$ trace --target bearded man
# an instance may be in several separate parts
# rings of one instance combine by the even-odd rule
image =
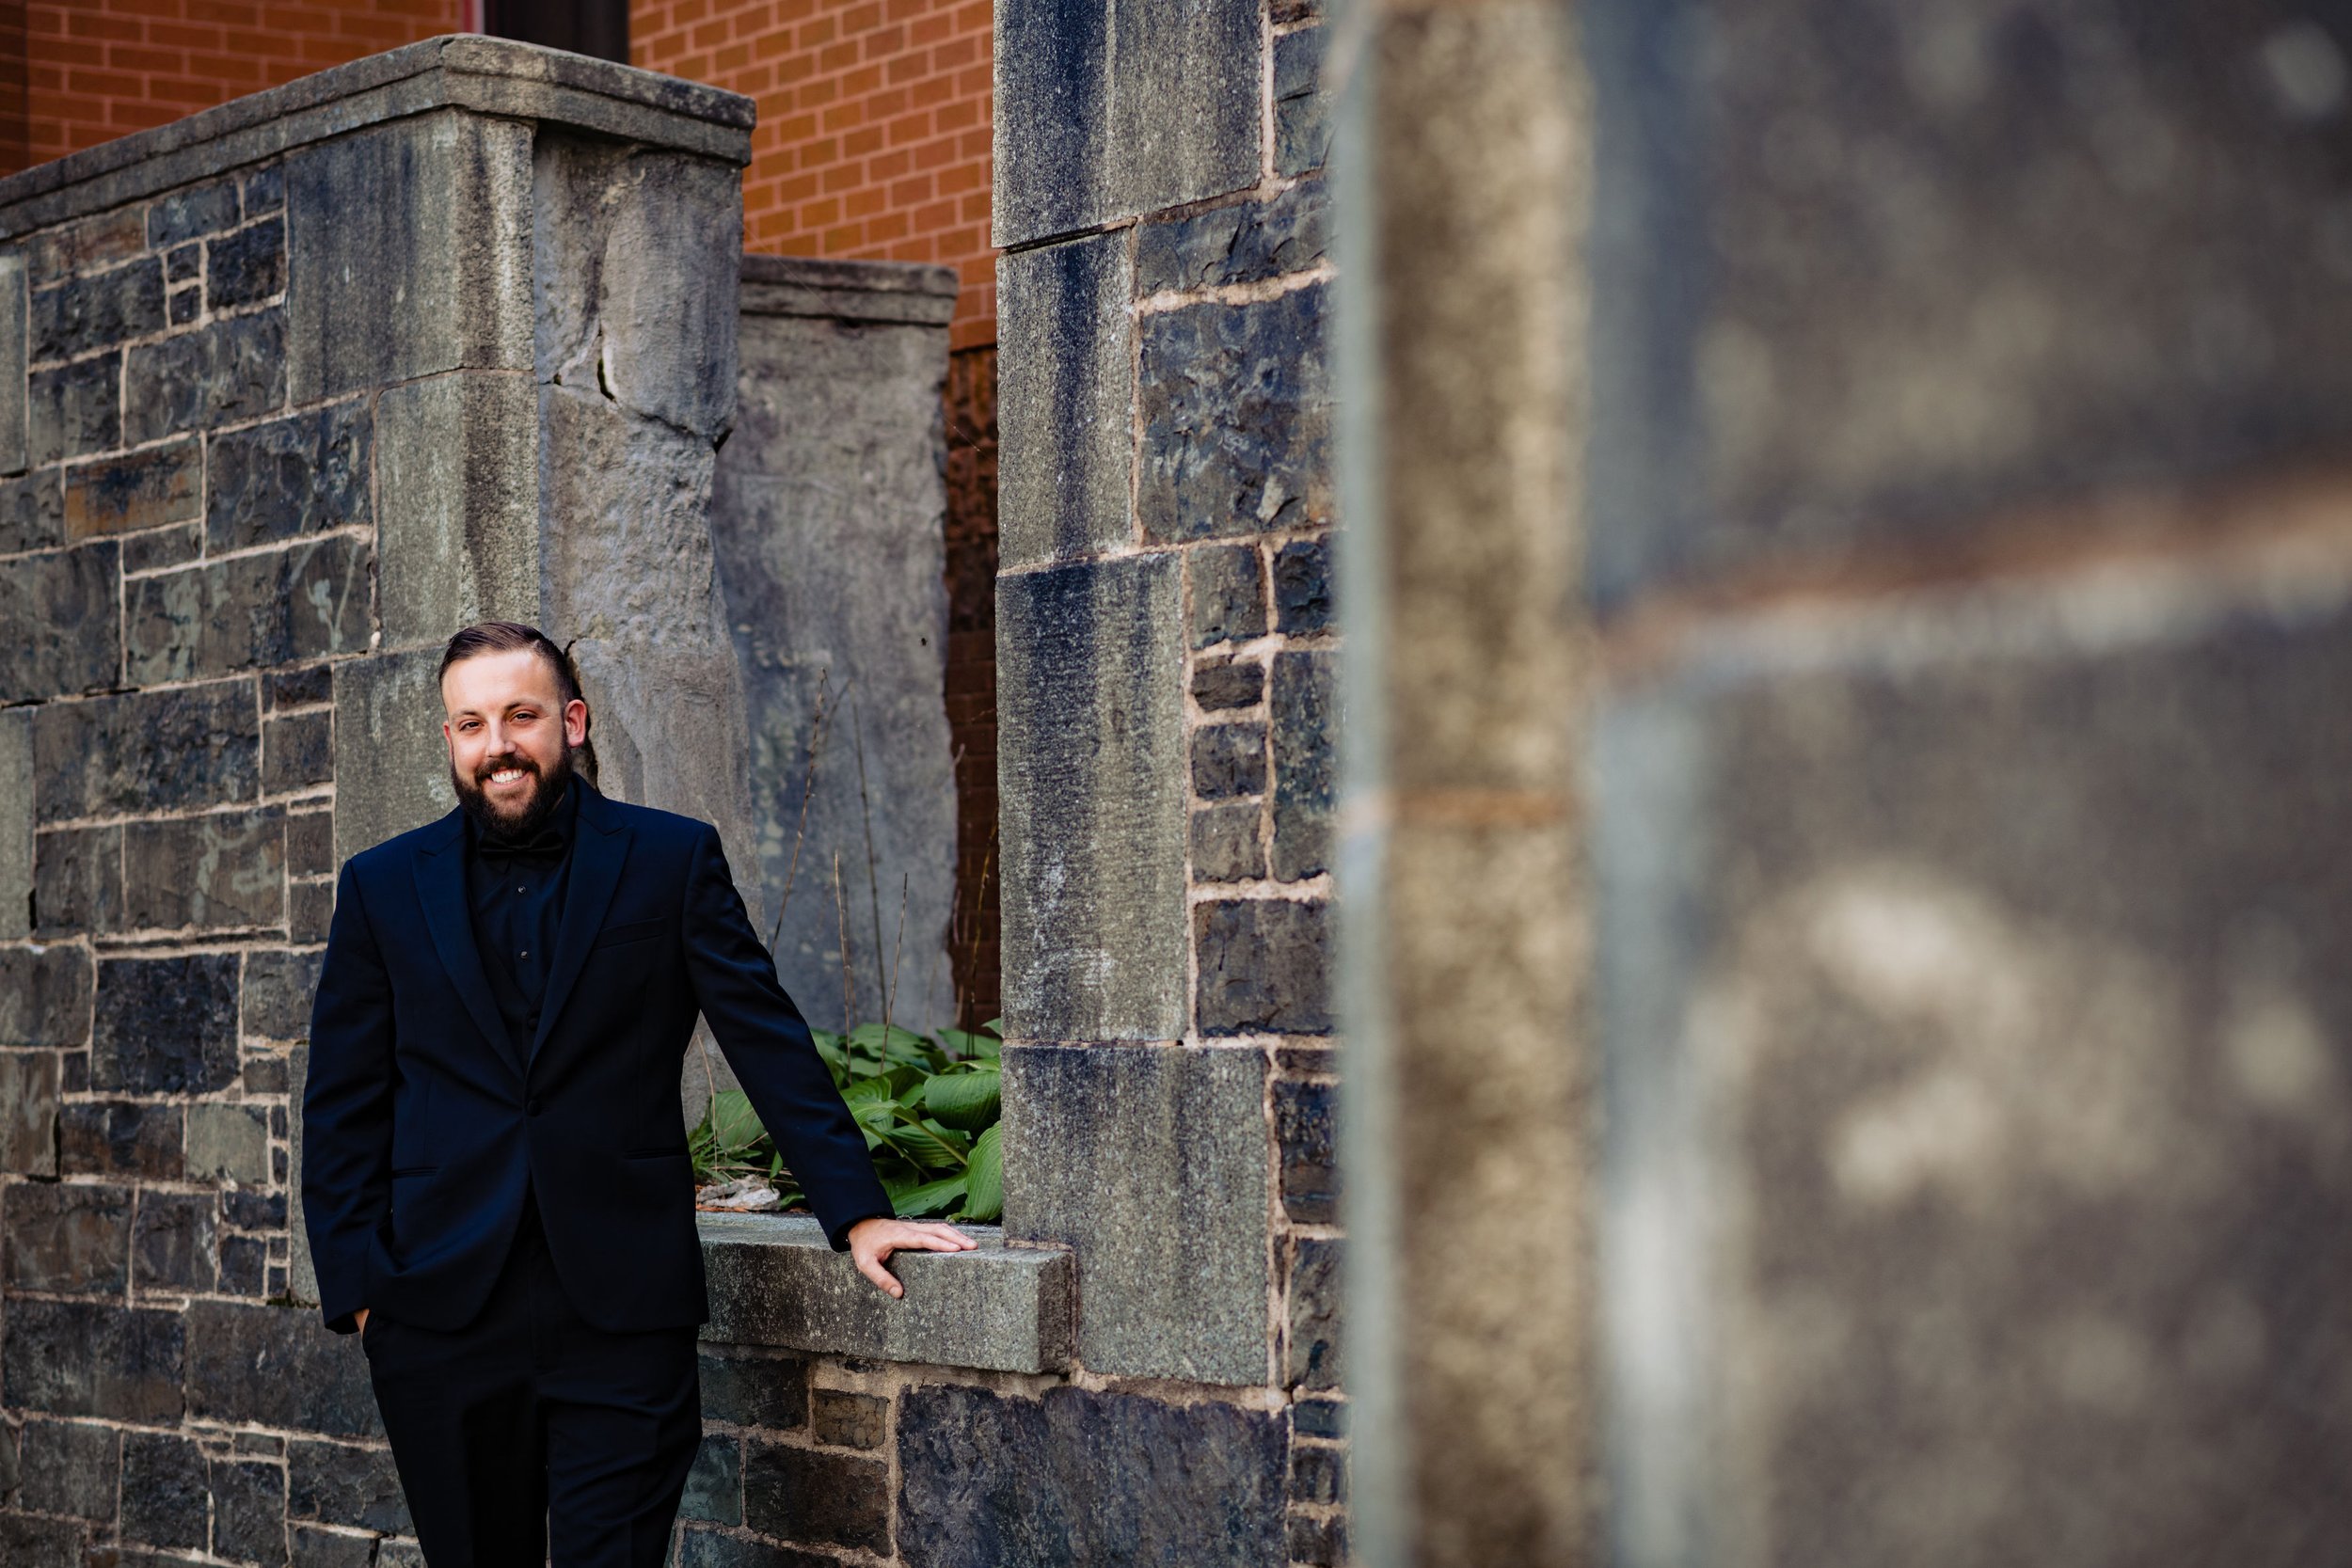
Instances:
[[[857,1130],[747,916],[712,825],[610,800],[594,787],[589,711],[569,659],[536,627],[492,621],[458,632],[441,659],[444,734],[458,805],[438,820],[356,855],[343,864],[312,1015],[301,1180],[305,1217],[327,1327],[358,1334],[421,1546],[432,1568],[659,1568],[701,1434],[695,1330],[708,1316],[679,1087],[682,1058],[700,1012],[835,1247],[890,1296],[903,1291],[884,1264],[895,1249],[963,1250],[977,1243],[949,1226],[896,1220]]]

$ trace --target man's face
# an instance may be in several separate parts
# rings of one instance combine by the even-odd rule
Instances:
[[[540,654],[525,649],[475,656],[450,666],[441,679],[453,783],[460,802],[479,825],[509,837],[524,837],[545,820],[561,796],[572,770],[572,752],[586,741],[587,709],[583,701],[562,702],[553,671]]]

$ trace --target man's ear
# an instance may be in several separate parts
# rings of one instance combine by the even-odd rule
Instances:
[[[576,749],[583,745],[587,738],[589,727],[589,709],[583,700],[575,698],[565,704],[564,713],[567,744]]]

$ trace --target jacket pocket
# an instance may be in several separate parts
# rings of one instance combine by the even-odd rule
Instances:
[[[663,929],[667,923],[664,919],[657,918],[607,927],[600,932],[591,946],[591,952],[654,937]]]

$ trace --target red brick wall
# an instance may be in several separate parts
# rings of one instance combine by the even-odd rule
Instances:
[[[634,0],[631,12],[631,63],[747,94],[758,103],[753,162],[745,176],[746,248],[756,251],[833,258],[930,261],[957,265],[963,282],[951,341],[959,351],[994,341],[993,253],[989,245],[993,43],[991,0]]]
[[[28,84],[28,162],[42,162],[364,55],[459,28],[462,0],[89,0],[24,6]]]

